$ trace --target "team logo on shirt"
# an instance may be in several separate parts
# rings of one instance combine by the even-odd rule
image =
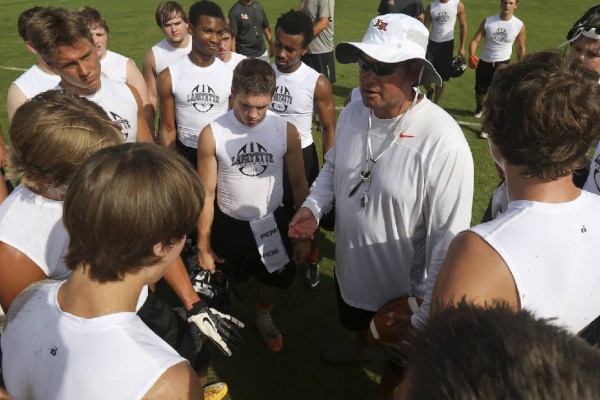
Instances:
[[[208,112],[210,110],[217,104],[219,103],[219,95],[215,94],[215,92],[209,85],[205,84],[199,84],[193,89],[191,93],[187,95],[187,103],[191,103],[196,110],[202,113]]]
[[[243,146],[234,157],[231,157],[231,167],[237,167],[242,174],[248,176],[258,176],[264,173],[269,165],[274,163],[273,154],[268,152],[264,146],[256,142],[249,142]]]
[[[434,19],[438,24],[442,25],[446,23],[450,20],[450,16],[445,11],[441,11],[436,15]]]
[[[125,140],[126,140],[129,134],[128,130],[132,128],[128,119],[123,118],[117,114],[111,111],[109,111],[110,116],[112,120],[118,123]]]
[[[248,14],[242,13],[241,14],[241,18],[245,20],[249,20],[249,18]]]
[[[509,42],[508,37],[507,30],[501,27],[500,26],[492,35],[494,39],[494,40],[500,43],[507,43]]]
[[[292,105],[293,101],[293,97],[290,95],[290,91],[284,86],[276,86],[276,90],[274,95],[272,105],[271,103],[272,108],[275,112],[282,113],[287,110],[288,106]]]

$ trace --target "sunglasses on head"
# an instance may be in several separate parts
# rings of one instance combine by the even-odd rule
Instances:
[[[357,57],[357,64],[360,71],[365,73],[371,70],[378,76],[386,76],[390,75],[394,72],[397,67],[401,65],[401,63],[382,63],[378,62],[374,63],[370,63],[364,60],[360,57]]]

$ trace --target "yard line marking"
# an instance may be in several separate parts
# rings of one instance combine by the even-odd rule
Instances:
[[[0,66],[0,69],[10,70],[19,71],[25,71],[28,69],[14,67]]]

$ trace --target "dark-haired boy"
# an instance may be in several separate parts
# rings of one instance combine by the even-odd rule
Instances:
[[[328,79],[305,64],[301,60],[308,50],[309,45],[313,39],[313,25],[310,17],[302,12],[292,10],[278,17],[275,33],[275,61],[273,65],[276,75],[276,91],[270,109],[294,124],[301,136],[305,175],[309,185],[315,180],[319,172],[318,157],[312,134],[312,118],[315,110],[319,118],[322,130],[322,154],[325,155],[333,145],[333,141],[335,130],[335,109],[332,93],[332,88]],[[315,240],[305,273],[305,285],[313,290],[319,283],[318,256],[318,240]],[[294,203],[288,183],[284,176],[285,193],[283,198],[291,218],[294,213]]]
[[[282,335],[273,323],[271,316],[276,289],[287,289],[295,277],[295,264],[305,260],[310,248],[309,241],[296,242],[294,248],[287,234],[288,217],[282,205],[284,164],[286,165],[296,207],[301,205],[308,192],[308,187],[304,174],[300,137],[294,125],[279,116],[267,112],[275,91],[275,73],[267,63],[258,59],[245,59],[235,68],[232,86],[235,104],[233,109],[204,128],[200,134],[198,145],[198,172],[206,191],[206,202],[198,223],[198,247],[200,267],[211,272],[225,259],[232,263],[235,276],[243,278],[255,277],[257,281],[256,325],[268,348],[274,352],[281,350],[283,343]]]

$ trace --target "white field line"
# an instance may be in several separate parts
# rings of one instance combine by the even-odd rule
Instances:
[[[0,66],[0,69],[10,70],[17,71],[26,71],[26,69],[22,68],[12,67],[4,66]]]

